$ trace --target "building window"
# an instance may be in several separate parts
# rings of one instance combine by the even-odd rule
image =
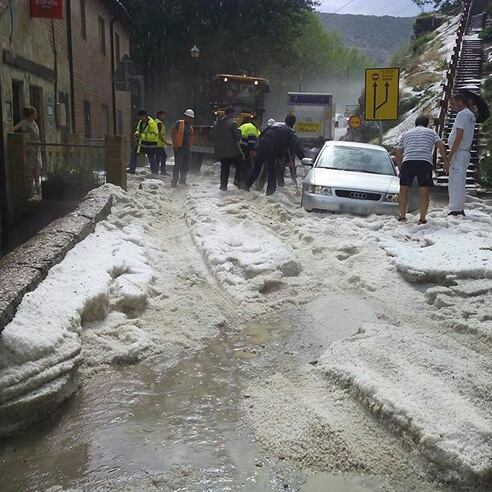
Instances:
[[[90,101],[86,100],[85,99],[83,104],[84,108],[84,134],[86,139],[88,139],[92,138],[91,112],[91,108]]]
[[[109,109],[107,105],[102,105],[101,108],[101,116],[102,132],[103,136],[107,136],[110,134],[109,129]]]
[[[120,50],[120,38],[118,33],[115,33],[115,59],[116,67],[115,67],[116,69],[121,59]]]
[[[123,135],[123,114],[121,110],[118,110],[117,115],[117,134],[119,135]]]
[[[98,17],[99,35],[99,43],[101,54],[102,52],[105,56],[106,54],[106,44],[105,25],[105,21],[102,17]]]
[[[87,38],[87,33],[86,12],[86,4],[85,0],[80,0],[80,7],[81,27],[81,35],[84,40],[88,39]]]

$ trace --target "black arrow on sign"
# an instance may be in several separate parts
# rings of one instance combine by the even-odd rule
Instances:
[[[385,100],[380,105],[376,107],[376,100],[374,100],[374,107],[375,105],[374,112],[374,118],[376,118],[376,112],[380,109],[386,104],[388,103],[389,99],[389,89],[390,85],[389,82],[386,82],[385,87]]]
[[[375,81],[373,85],[374,90],[373,101],[373,119],[377,118],[376,117],[376,113],[377,109],[376,105],[377,95],[377,91],[378,85]]]

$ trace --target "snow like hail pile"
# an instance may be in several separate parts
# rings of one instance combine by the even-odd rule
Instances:
[[[77,370],[81,362],[81,335],[83,324],[104,319],[112,311],[123,313],[145,307],[148,287],[152,280],[153,274],[147,263],[141,229],[134,227],[119,229],[107,222],[101,222],[94,233],[73,248],[61,263],[51,269],[46,279],[32,292],[25,295],[12,322],[7,325],[0,339],[0,435],[9,433],[32,422],[40,416],[49,412],[75,391],[78,385]],[[146,344],[145,335],[133,326],[131,333],[119,333],[120,338],[124,337],[129,350],[135,350],[135,344]]]
[[[473,476],[486,477],[491,468],[492,444],[491,409],[486,397],[492,390],[492,368],[487,358],[468,349],[452,339],[428,332],[387,325],[373,325],[365,328],[362,333],[349,340],[334,343],[324,355],[321,364],[323,371],[330,377],[351,388],[371,411],[385,418],[400,431],[409,434],[429,459],[446,469],[451,469],[463,477]]]
[[[284,277],[293,277],[300,274],[301,266],[295,261],[293,251],[277,237],[256,221],[249,211],[250,205],[245,202],[236,202],[234,194],[229,198],[223,198],[214,190],[202,188],[187,195],[187,222],[198,249],[202,254],[209,269],[224,289],[233,296],[241,300],[262,300],[261,294],[274,286]]]
[[[447,218],[442,209],[430,212],[428,226],[421,227],[411,224],[385,231],[378,243],[389,255],[394,266],[409,283],[422,283],[426,287],[424,298],[434,309],[428,322],[415,323],[409,322],[414,313],[397,323],[370,323],[351,338],[333,343],[320,360],[319,367],[328,378],[351,390],[352,394],[399,433],[410,437],[425,456],[445,473],[444,479],[487,483],[492,475],[492,407],[490,397],[492,393],[492,309],[492,208],[485,202],[469,197],[466,218]],[[415,313],[426,308],[416,302]]]

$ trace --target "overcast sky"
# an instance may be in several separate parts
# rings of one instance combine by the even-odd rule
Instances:
[[[340,14],[360,14],[375,15],[412,16],[417,15],[420,11],[411,0],[351,0],[321,0],[321,4],[319,10],[323,12],[334,12],[345,5],[347,6],[339,11]]]

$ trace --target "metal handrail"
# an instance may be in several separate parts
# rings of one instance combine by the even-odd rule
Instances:
[[[62,144],[58,143],[40,142],[27,142],[26,145],[31,146],[44,147],[48,147],[71,148],[89,148],[98,149],[105,148],[105,146],[103,145],[76,144]]]
[[[456,42],[446,76],[446,83],[443,88],[444,90],[441,98],[439,102],[440,110],[439,115],[437,119],[436,130],[440,137],[442,137],[445,124],[445,120],[448,110],[449,103],[452,93],[456,76],[456,73],[463,45],[463,38],[467,29],[471,15],[473,0],[465,0],[463,5],[464,9],[461,17],[460,24],[458,29]]]

